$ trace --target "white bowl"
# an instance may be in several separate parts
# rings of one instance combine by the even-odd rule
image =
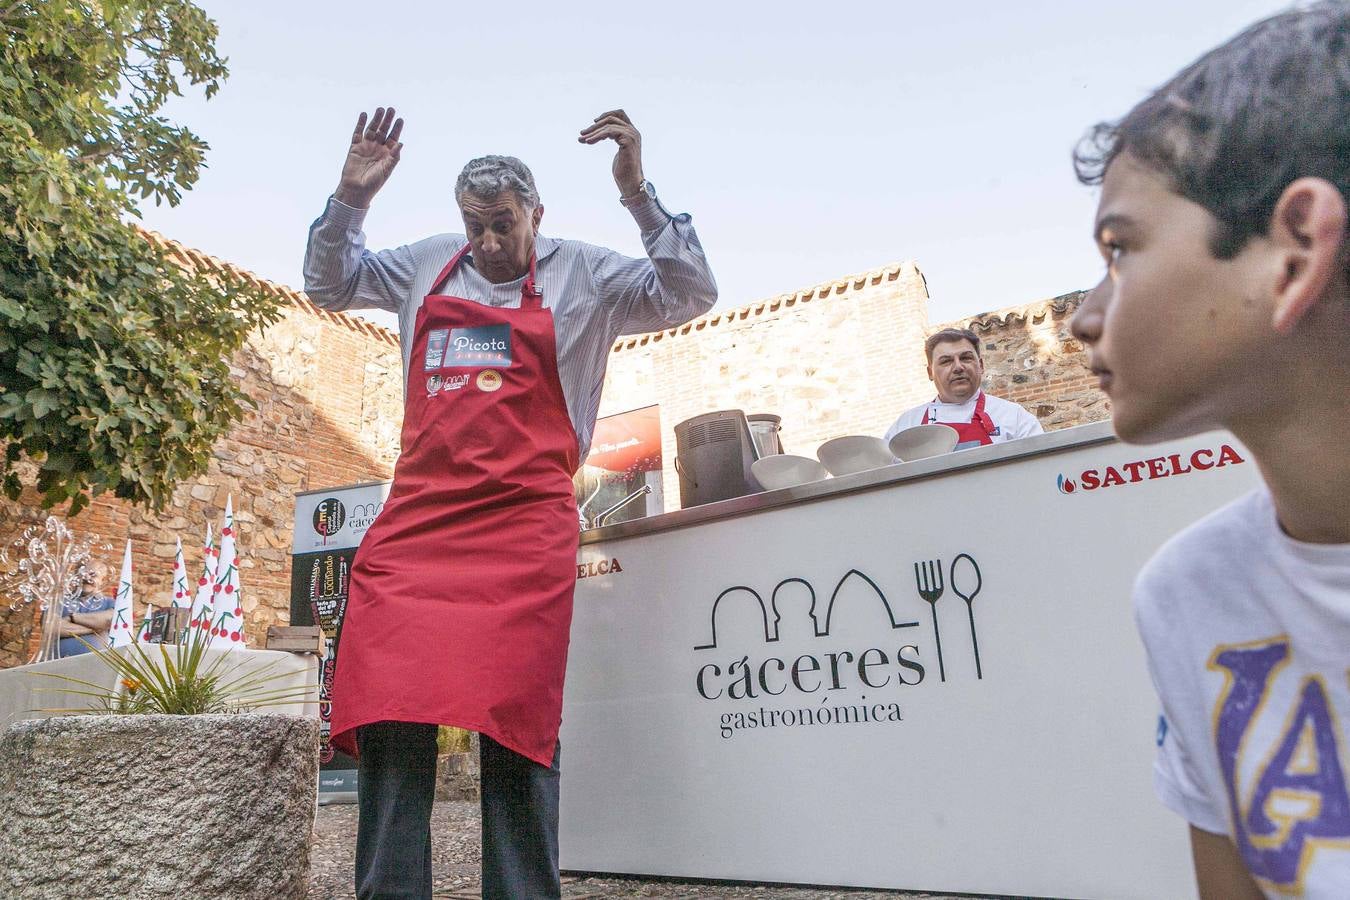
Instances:
[[[944,454],[952,451],[957,445],[959,438],[957,430],[945,424],[925,424],[902,430],[892,437],[889,443],[889,448],[896,458],[906,462]]]
[[[832,475],[841,476],[886,466],[894,462],[893,454],[885,441],[877,437],[866,435],[854,435],[832,439],[821,445],[817,451],[818,458]]]
[[[752,464],[751,471],[756,481],[766,490],[776,490],[821,480],[830,476],[824,466],[816,460],[796,455],[776,454],[761,458]]]

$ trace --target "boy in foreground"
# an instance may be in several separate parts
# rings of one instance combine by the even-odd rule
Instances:
[[[1277,896],[1350,897],[1350,615],[1350,246],[1346,211],[1350,198],[1350,2],[1323,2],[1263,20],[1185,69],[1117,123],[1098,125],[1075,157],[1081,181],[1103,186],[1094,232],[1108,272],[1074,317],[1073,331],[1091,350],[1091,366],[1111,399],[1115,430],[1127,442],[1154,442],[1226,427],[1251,449],[1266,486],[1192,525],[1165,545],[1143,570],[1136,586],[1136,614],[1164,714],[1154,782],[1164,803],[1188,820],[1200,893],[1205,899]]]

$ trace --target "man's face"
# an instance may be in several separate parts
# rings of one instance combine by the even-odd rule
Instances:
[[[83,590],[87,593],[96,592],[102,585],[107,575],[106,568],[100,563],[95,562],[83,566],[80,570],[79,580]]]
[[[543,213],[542,205],[527,213],[514,191],[504,191],[495,198],[487,201],[467,194],[460,198],[459,204],[474,263],[479,272],[493,284],[510,282],[527,274],[537,232]]]
[[[983,363],[974,346],[966,339],[940,342],[934,346],[927,373],[936,386],[939,399],[947,403],[965,403],[979,390],[984,372]]]
[[[1111,401],[1115,430],[1125,441],[1148,442],[1188,435],[1223,425],[1231,428],[1244,412],[1257,410],[1279,390],[1260,373],[1270,371],[1269,357],[1275,350],[1270,305],[1262,301],[1262,284],[1272,280],[1255,238],[1232,260],[1216,260],[1207,243],[1217,221],[1206,209],[1172,191],[1164,177],[1123,153],[1106,172],[1095,226],[1096,240],[1108,267],[1105,277],[1091,292],[1073,319],[1072,332],[1091,348],[1090,364]]]

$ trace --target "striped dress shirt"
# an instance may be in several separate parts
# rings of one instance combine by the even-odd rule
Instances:
[[[618,335],[645,333],[679,325],[711,309],[717,298],[716,284],[688,215],[669,215],[657,200],[649,198],[630,206],[649,258],[637,259],[578,241],[536,236],[536,284],[553,314],[560,380],[570,418],[580,441],[580,459],[586,459],[599,406],[609,351]],[[361,228],[366,210],[352,208],[330,197],[325,210],[310,229],[304,266],[304,290],[316,305],[333,311],[376,307],[398,314],[405,392],[417,313],[441,269],[468,240],[461,234],[442,234],[390,250],[369,252]],[[523,278],[499,285],[489,282],[473,267],[471,251],[454,271],[440,292],[496,307],[519,307]]]

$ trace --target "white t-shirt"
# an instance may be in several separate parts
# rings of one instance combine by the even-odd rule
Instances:
[[[1279,529],[1270,494],[1263,488],[1211,514],[1169,541],[1140,573],[1135,590],[1136,616],[1162,706],[1154,780],[1162,802],[1198,828],[1231,836],[1247,866],[1268,896],[1350,897],[1350,744],[1346,728],[1350,711],[1350,544],[1324,545],[1296,542]]]
[[[990,437],[993,444],[1043,434],[1043,429],[1038,419],[1018,404],[984,393],[986,413],[994,423],[997,432]],[[922,424],[926,412],[930,412],[929,423],[948,424],[968,424],[973,417],[978,398],[984,392],[978,392],[962,404],[946,403],[936,399],[904,412],[884,435],[886,442],[902,430]]]

